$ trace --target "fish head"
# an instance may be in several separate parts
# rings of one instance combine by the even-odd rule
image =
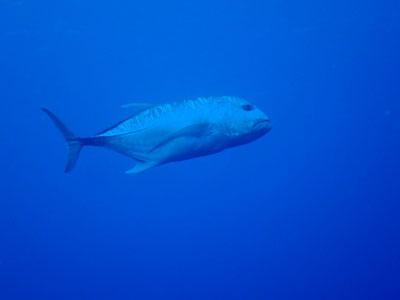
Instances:
[[[235,98],[234,101],[230,101],[227,104],[227,111],[225,114],[224,127],[227,128],[226,132],[233,144],[244,144],[255,140],[262,136],[271,130],[270,118],[267,115],[254,105],[242,99]]]

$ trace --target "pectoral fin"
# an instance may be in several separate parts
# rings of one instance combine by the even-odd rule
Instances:
[[[128,174],[133,174],[141,172],[149,169],[154,167],[158,165],[158,164],[154,162],[144,161],[139,161],[141,162],[137,162],[135,166],[131,169],[126,171],[125,173]]]
[[[150,152],[152,152],[157,149],[165,145],[178,138],[187,137],[198,137],[198,138],[210,135],[214,132],[214,127],[212,124],[206,123],[198,123],[200,124],[196,124],[185,127],[177,131],[165,139],[163,140],[154,147],[152,148]]]

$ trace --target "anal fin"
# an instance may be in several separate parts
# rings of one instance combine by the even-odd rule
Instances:
[[[149,161],[138,161],[135,166],[131,169],[126,171],[125,173],[128,174],[135,174],[149,169],[154,167],[158,165],[157,163]]]

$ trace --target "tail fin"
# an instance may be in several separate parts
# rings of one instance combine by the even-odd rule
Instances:
[[[68,158],[66,167],[64,172],[66,173],[72,170],[72,169],[75,165],[80,152],[84,144],[83,143],[80,138],[74,135],[60,120],[57,116],[56,116],[50,111],[44,108],[41,108],[50,118],[61,132],[66,140],[68,148]]]

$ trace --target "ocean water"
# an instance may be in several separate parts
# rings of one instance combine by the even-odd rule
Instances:
[[[348,299],[400,299],[400,4],[399,0],[277,1],[176,1],[48,1],[0,0],[0,103],[1,107],[0,188],[0,299]],[[89,136],[131,115],[121,105],[132,102],[166,103],[177,100],[222,95],[242,97],[253,103],[270,116],[273,128],[268,134],[253,143],[210,156],[164,165],[136,175],[125,175],[124,171],[133,167],[133,160],[100,148],[84,148],[74,171],[63,174],[66,152],[63,138],[39,107],[45,107],[53,111],[78,135]]]

